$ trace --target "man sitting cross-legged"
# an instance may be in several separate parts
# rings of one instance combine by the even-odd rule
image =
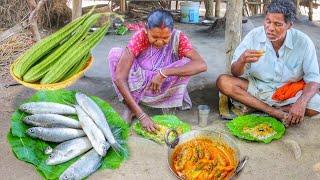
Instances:
[[[320,81],[319,68],[314,44],[307,35],[291,27],[296,15],[296,9],[291,0],[273,0],[267,9],[264,26],[258,27],[252,30],[244,39],[236,49],[234,55],[231,68],[232,75],[220,75],[217,81],[217,86],[220,91],[231,98],[257,110],[262,111],[280,120],[287,125],[292,125],[300,123],[304,118],[304,116],[312,116],[320,113],[320,106],[319,85]]]

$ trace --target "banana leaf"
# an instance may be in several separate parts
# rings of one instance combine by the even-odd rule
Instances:
[[[34,139],[26,135],[26,130],[31,127],[22,122],[22,120],[27,114],[17,109],[13,114],[11,120],[11,129],[7,136],[7,140],[11,146],[13,152],[18,159],[26,162],[32,164],[39,173],[44,179],[58,179],[62,172],[80,157],[75,158],[62,164],[52,166],[46,165],[45,161],[48,157],[48,155],[44,154],[44,149],[49,146],[53,148],[58,144],[43,141],[38,139]],[[108,150],[107,155],[103,158],[100,170],[108,168],[109,169],[117,169],[128,157],[129,150],[127,145],[127,141],[129,134],[129,127],[127,123],[125,123],[116,111],[114,111],[111,105],[97,97],[90,96],[98,105],[102,110],[106,117],[112,131],[117,131],[116,139],[120,142],[124,149],[122,153],[118,154],[111,148]],[[56,91],[40,91],[36,93],[24,102],[36,102],[40,101],[55,102],[69,105],[71,104],[75,104],[75,91],[58,90]]]
[[[285,126],[274,118],[270,117],[253,115],[247,115],[243,116],[240,116],[230,121],[226,124],[230,132],[235,136],[241,139],[252,141],[267,143],[270,143],[271,141],[280,139],[284,134],[285,132]],[[266,135],[262,136],[257,136],[257,132],[259,135],[259,130],[263,132],[266,128],[270,132],[266,132]],[[257,131],[254,133],[249,129],[255,129],[255,127]]]
[[[173,115],[157,115],[152,117],[153,122],[159,127],[159,131],[155,133],[151,133],[147,131],[144,129],[139,121],[135,122],[132,127],[135,132],[139,135],[143,137],[151,140],[159,144],[165,144],[164,137],[165,134],[168,129],[176,129],[179,135],[187,132],[191,130],[191,126],[187,123],[183,122],[177,117]],[[174,137],[169,136],[169,140]]]

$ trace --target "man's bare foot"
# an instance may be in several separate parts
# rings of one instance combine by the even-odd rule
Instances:
[[[241,112],[244,114],[248,114],[256,112],[257,110],[253,108],[247,106],[243,106],[241,109]]]
[[[278,119],[279,120],[287,127],[289,126],[288,117],[288,113],[283,111],[280,109],[275,109],[274,112],[270,113],[270,115]]]
[[[124,111],[123,110],[121,117],[122,115],[122,117],[127,123],[131,124],[132,120],[134,116],[134,115],[131,111],[127,106],[125,106]]]

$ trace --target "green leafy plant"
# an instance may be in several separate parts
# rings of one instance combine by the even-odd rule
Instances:
[[[123,35],[127,33],[128,32],[128,28],[125,26],[121,26],[116,29],[116,34],[119,35]]]

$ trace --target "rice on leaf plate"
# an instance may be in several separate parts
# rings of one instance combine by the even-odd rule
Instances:
[[[61,174],[73,163],[83,155],[81,155],[64,163],[57,165],[47,165],[45,162],[49,155],[44,154],[45,149],[49,146],[53,148],[58,144],[41,140],[32,138],[25,133],[30,126],[23,123],[23,118],[29,114],[16,109],[11,118],[11,129],[7,136],[7,139],[15,156],[20,160],[24,161],[33,165],[40,175],[45,179],[58,179]],[[129,150],[127,144],[129,133],[129,126],[111,106],[111,105],[99,98],[94,96],[90,96],[101,109],[105,115],[112,132],[120,129],[120,130],[115,137],[125,150],[120,154],[116,153],[111,147],[107,152],[106,156],[102,160],[100,170],[108,168],[109,169],[117,169],[128,157]],[[31,102],[53,102],[70,105],[76,103],[75,96],[76,91],[58,90],[54,91],[39,91],[22,103]]]
[[[266,143],[270,143],[271,141],[280,139],[284,134],[285,132],[285,126],[280,122],[274,118],[265,116],[251,115],[247,115],[243,116],[239,116],[226,124],[230,132],[235,136],[239,138],[251,141],[254,141]]]

